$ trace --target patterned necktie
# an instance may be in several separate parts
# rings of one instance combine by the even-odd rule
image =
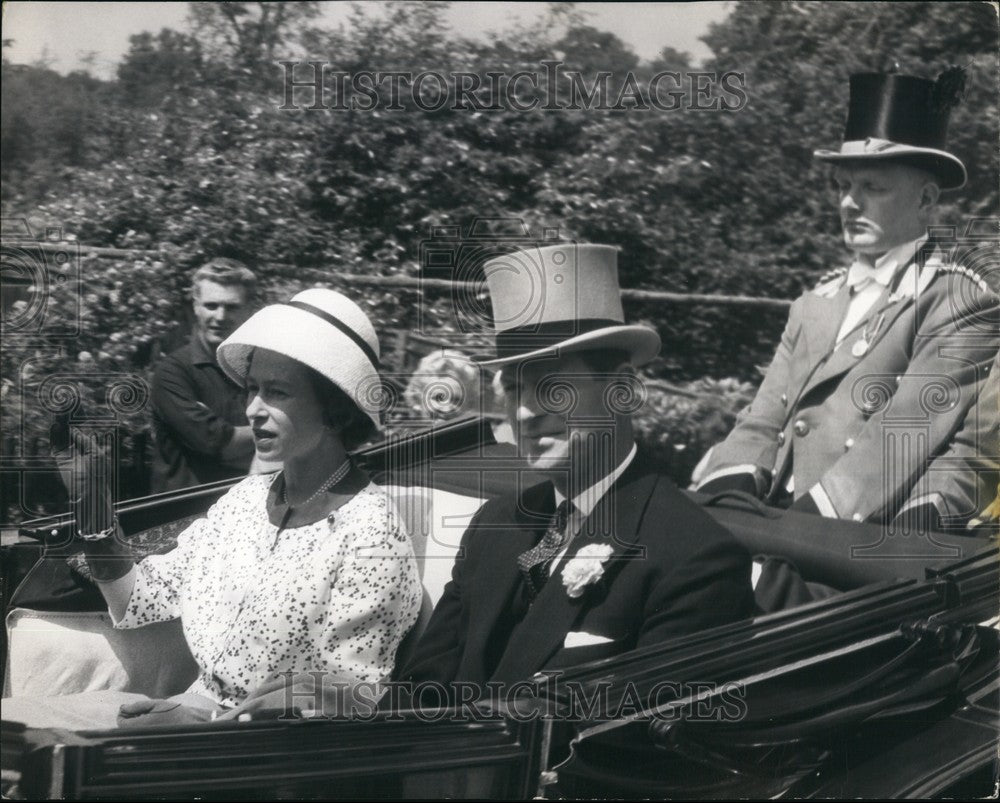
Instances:
[[[524,576],[529,595],[532,599],[538,594],[548,577],[547,566],[563,548],[567,539],[567,524],[571,503],[565,499],[558,507],[541,541],[518,556],[517,563]]]

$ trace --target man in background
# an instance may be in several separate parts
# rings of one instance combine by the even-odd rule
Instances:
[[[161,360],[154,375],[152,397],[156,453],[153,482],[154,491],[168,491],[248,474],[255,453],[253,438],[245,415],[245,393],[224,375],[217,363],[215,354],[217,346],[250,316],[256,283],[255,276],[245,265],[233,259],[216,258],[196,270],[192,278],[191,292],[195,326],[188,343]]]

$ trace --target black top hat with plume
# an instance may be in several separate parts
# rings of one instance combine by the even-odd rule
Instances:
[[[842,147],[838,151],[816,150],[814,156],[825,161],[852,161],[891,160],[919,166],[934,173],[944,189],[960,188],[966,182],[966,171],[962,161],[946,150],[947,128],[951,111],[963,98],[966,76],[965,68],[951,67],[941,73],[936,80],[895,73],[861,73],[850,76],[850,100]]]

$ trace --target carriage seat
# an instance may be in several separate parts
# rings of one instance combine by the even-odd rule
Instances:
[[[45,696],[104,690],[131,691],[155,697],[165,697],[185,691],[197,675],[197,667],[187,647],[179,619],[132,630],[115,630],[107,611],[41,611],[22,607],[12,609],[6,616],[7,653],[2,696]],[[483,499],[435,489],[403,486],[387,486],[411,537],[424,589],[423,602],[419,620],[400,646],[396,665],[402,665],[412,650],[448,580],[461,537]],[[164,532],[175,535],[180,528],[174,524],[151,529],[132,537],[144,553],[160,550]]]

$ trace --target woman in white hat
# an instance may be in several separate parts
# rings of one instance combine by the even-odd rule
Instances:
[[[224,372],[247,389],[247,414],[260,457],[284,464],[277,474],[247,476],[179,537],[175,550],[133,563],[114,535],[120,533],[103,488],[79,488],[72,498],[89,498],[93,503],[76,507],[89,561],[117,628],[132,628],[179,617],[200,675],[182,700],[158,701],[140,699],[122,707],[117,724],[171,723],[212,718],[278,687],[295,674],[323,672],[323,683],[342,688],[389,679],[399,643],[417,619],[423,593],[410,541],[388,497],[352,462],[348,452],[378,429],[379,349],[375,332],[365,313],[345,296],[330,290],[312,289],[259,311],[219,346],[217,357]],[[86,455],[77,448],[77,476],[86,478]]]

